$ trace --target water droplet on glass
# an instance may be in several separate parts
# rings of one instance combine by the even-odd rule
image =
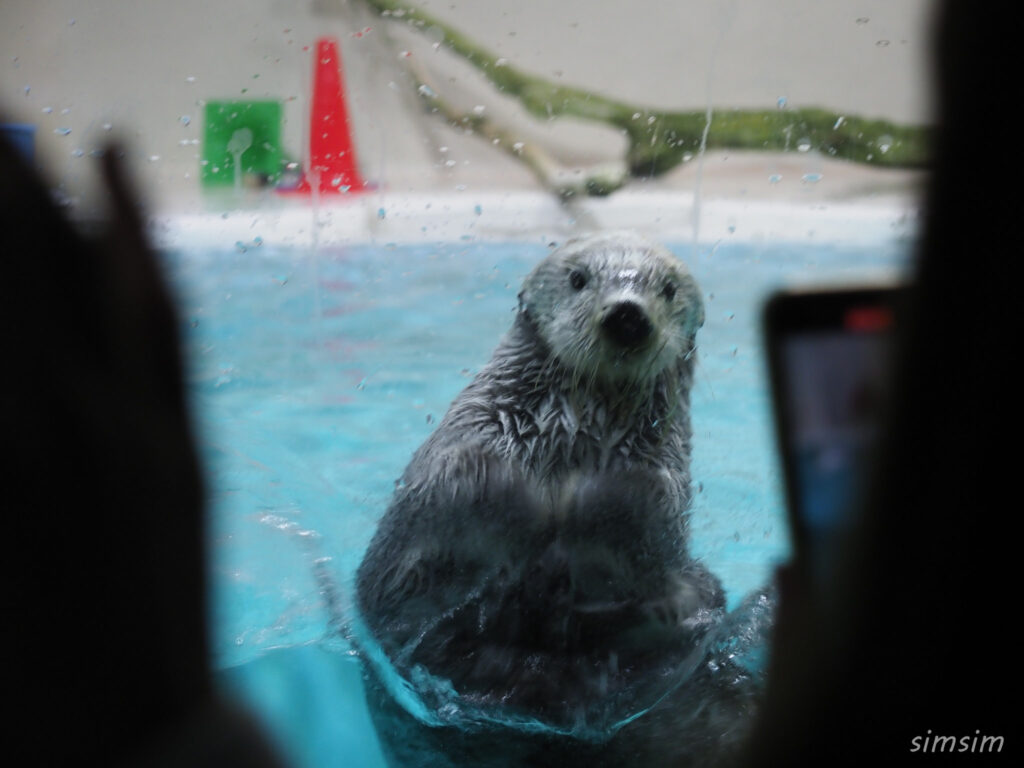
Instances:
[[[195,83],[196,81],[196,77],[194,76],[188,76],[184,79],[186,83]]]
[[[40,111],[45,114],[50,114],[54,111],[52,107],[45,107]]]
[[[508,60],[502,56],[495,61],[495,67],[503,67],[508,64]]]
[[[31,89],[31,85],[25,85],[23,90],[25,95],[29,95]]]
[[[833,130],[837,130],[845,121],[845,116],[839,116],[835,122],[833,126]]]
[[[769,182],[772,184],[777,184],[782,180],[782,176],[779,174],[773,174],[769,176]]]
[[[178,120],[185,126],[189,126],[191,122],[191,117],[187,115],[182,115]]]
[[[71,129],[66,127],[59,127],[54,129],[54,133],[58,135],[65,136],[69,135],[71,133]]]
[[[483,115],[486,109],[485,105],[475,105],[473,108],[473,113],[477,115]]]
[[[807,173],[802,176],[802,180],[806,183],[816,183],[822,179],[823,177],[821,173]]]
[[[860,17],[856,19],[856,24],[861,25],[867,24],[869,22],[869,18],[867,17]]]
[[[424,84],[421,84],[418,89],[418,92],[422,95],[429,98],[434,98],[436,95],[434,91],[428,86]]]
[[[525,145],[524,142],[515,142],[513,145],[513,150],[518,153],[522,151]]]
[[[482,214],[482,206],[478,204],[474,206],[474,213],[478,216]]]
[[[378,209],[377,213],[378,219],[384,219],[386,216],[386,209],[382,207]]]
[[[106,122],[108,123],[104,123],[102,127],[104,131],[109,131],[113,128],[112,123]]]
[[[877,145],[880,152],[884,155],[892,147],[894,140],[892,136],[886,134],[880,137],[877,141]]]
[[[890,45],[890,41],[882,39],[875,42],[876,47],[886,47]]]
[[[803,152],[807,152],[812,148],[811,140],[807,137],[801,137],[797,142],[796,147],[798,151]]]
[[[787,97],[778,97],[777,102],[777,108],[781,109],[785,108],[787,104]]]
[[[78,158],[84,156],[86,152],[80,148],[75,148],[71,153],[72,156]]]

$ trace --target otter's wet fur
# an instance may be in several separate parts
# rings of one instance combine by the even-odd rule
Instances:
[[[711,630],[721,621],[725,600],[719,581],[687,549],[691,446],[690,393],[696,359],[696,336],[705,316],[699,288],[683,264],[667,250],[632,233],[610,233],[570,241],[543,260],[524,282],[515,323],[488,363],[457,398],[432,436],[416,452],[357,572],[358,605],[368,628],[395,668],[449,727],[432,728],[418,724],[376,684],[369,694],[385,746],[397,756],[411,745],[475,765],[541,764],[537,755],[567,751],[591,766],[599,753],[628,766],[650,750],[651,728],[664,733],[654,741],[658,756],[682,759],[717,739],[712,724],[699,741],[665,748],[669,734],[677,740],[716,709],[694,699],[680,712],[679,694],[701,676]],[[529,733],[495,724],[503,720],[544,723],[545,734]],[[495,737],[495,762],[480,762]],[[619,731],[622,721],[653,708]]]

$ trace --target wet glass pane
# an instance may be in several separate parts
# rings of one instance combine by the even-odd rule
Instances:
[[[662,700],[675,701],[680,731],[743,732],[763,682],[774,603],[771,573],[791,552],[764,359],[761,312],[767,296],[778,287],[887,281],[904,274],[918,233],[920,193],[928,172],[931,108],[928,59],[932,2],[662,3],[350,0],[140,3],[7,0],[0,7],[0,106],[5,134],[44,176],[53,196],[75,221],[89,223],[105,213],[97,160],[115,140],[126,157],[178,302],[188,387],[209,487],[210,643],[219,682],[255,710],[295,765],[322,765],[345,753],[359,766],[383,765],[385,751],[478,749],[433,738],[437,733],[486,734],[497,723],[526,743],[616,744],[657,761],[634,743]],[[489,407],[446,428],[449,406],[472,381]],[[694,713],[713,699],[730,714],[710,723]],[[389,506],[396,532],[370,544]],[[483,386],[500,373],[516,385],[499,393]],[[532,345],[534,357],[512,355],[514,344]]]

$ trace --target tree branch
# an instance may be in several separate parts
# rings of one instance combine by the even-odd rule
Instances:
[[[362,0],[383,16],[398,20],[422,31],[430,29],[442,37],[442,44],[477,68],[500,92],[516,98],[528,112],[542,119],[565,115],[603,123],[623,130],[629,139],[626,161],[631,175],[639,177],[658,176],[691,157],[700,147],[707,117],[704,111],[672,112],[639,107],[575,87],[558,85],[520,70],[438,18],[401,0]],[[778,151],[806,145],[828,156],[880,167],[920,168],[928,164],[929,128],[839,114],[825,109],[809,108],[802,109],[742,110],[716,110],[705,148],[716,148]]]

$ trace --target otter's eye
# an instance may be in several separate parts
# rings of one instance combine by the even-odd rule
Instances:
[[[579,291],[587,284],[587,277],[585,273],[578,269],[571,270],[569,277],[569,282],[573,289]]]
[[[661,294],[667,301],[672,301],[675,297],[677,291],[677,287],[675,283],[671,281],[667,281],[662,289]]]

